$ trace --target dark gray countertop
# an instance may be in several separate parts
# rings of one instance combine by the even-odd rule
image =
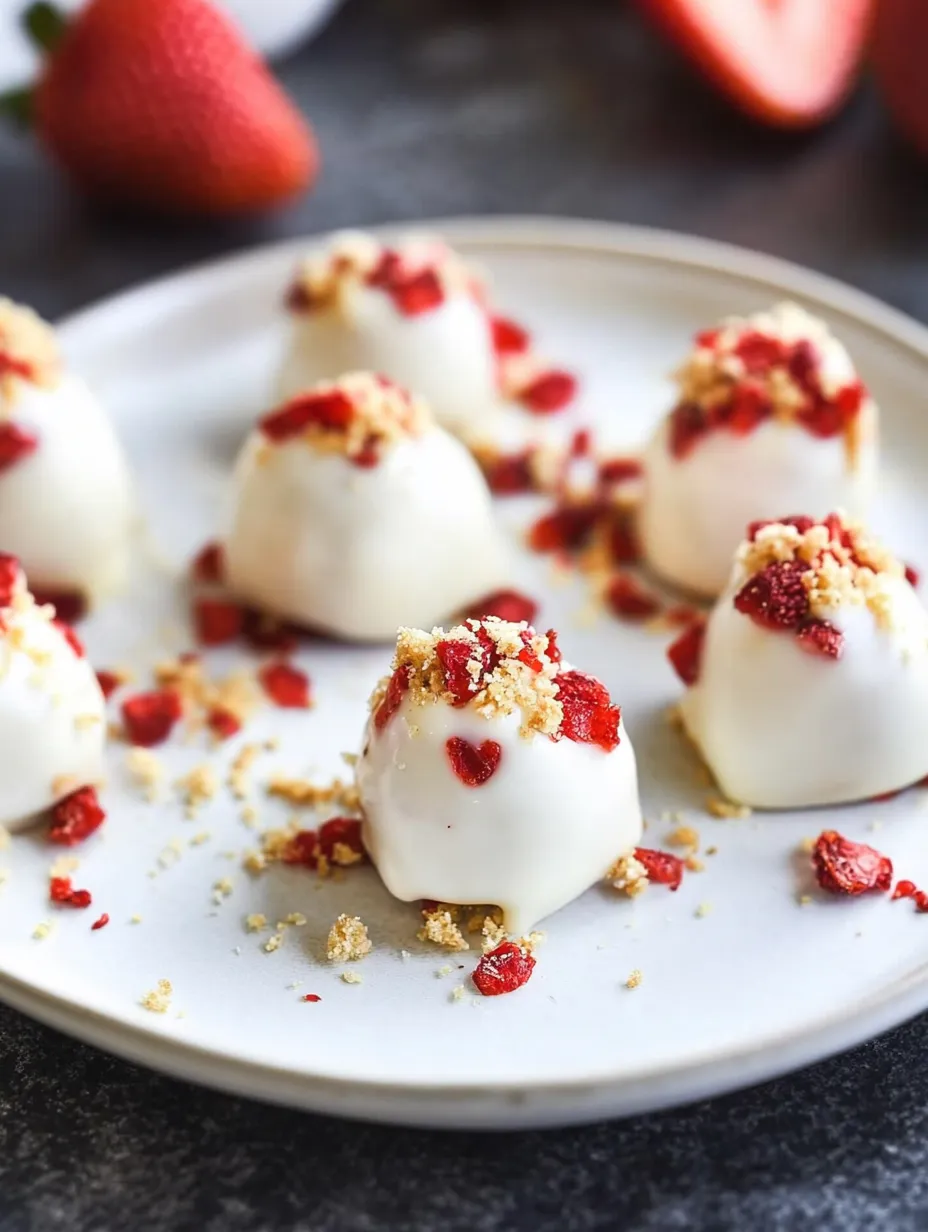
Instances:
[[[188,227],[105,218],[63,194],[53,173],[28,143],[0,133],[0,290],[53,315],[184,264],[285,235],[382,220],[471,213],[543,212],[620,220],[686,230],[773,252],[830,272],[928,320],[928,174],[894,142],[872,91],[866,88],[838,123],[809,137],[760,132],[711,98],[622,4],[550,0],[353,0],[320,40],[282,68],[283,76],[317,126],[327,167],[316,195],[269,221]],[[928,1226],[928,1020],[922,1018],[850,1055],[753,1091],[687,1109],[588,1129],[510,1136],[429,1134],[354,1125],[251,1104],[179,1084],[119,1062],[0,1008],[0,1230],[11,1232],[57,1229],[309,1229],[368,1232],[381,1229],[558,1232],[580,1229],[918,1229]]]

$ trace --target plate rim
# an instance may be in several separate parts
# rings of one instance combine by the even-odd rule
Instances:
[[[481,1083],[448,1081],[398,1082],[330,1076],[275,1066],[166,1035],[153,1025],[129,1023],[30,984],[27,980],[0,970],[0,1000],[43,1023],[129,1060],[177,1077],[233,1093],[316,1111],[419,1126],[494,1129],[563,1125],[632,1114],[690,1102],[763,1082],[855,1046],[928,1008],[928,965],[926,961],[855,1003],[854,1007],[740,1047],[704,1052],[680,1064],[657,1066],[632,1076],[611,1070],[566,1080]],[[869,294],[799,264],[726,243],[677,232],[607,222],[552,217],[508,215],[392,223],[365,229],[387,236],[412,229],[437,231],[463,247],[584,251],[622,260],[688,268],[759,285],[769,294],[798,296],[879,336],[882,341],[928,363],[928,328]],[[63,340],[94,326],[100,316],[119,314],[139,301],[180,291],[189,281],[236,279],[271,260],[297,256],[330,235],[331,231],[249,248],[192,265],[107,296],[58,321]]]

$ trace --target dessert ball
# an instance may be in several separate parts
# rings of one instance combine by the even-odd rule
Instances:
[[[525,424],[515,429],[503,413],[507,401],[514,400],[542,417],[566,407],[575,393],[574,378],[547,366],[534,354],[528,333],[513,322],[492,315],[484,286],[459,256],[438,238],[409,236],[392,247],[359,232],[336,235],[327,251],[302,263],[287,298],[294,328],[281,375],[281,396],[288,399],[314,383],[355,369],[381,372],[425,399],[440,425],[469,442],[488,447],[500,433],[526,438]]]
[[[35,603],[16,558],[0,553],[0,757],[6,769],[0,778],[0,825],[15,831],[75,789],[101,779],[105,730],[105,703],[95,675],[74,632],[54,620],[51,607]]]
[[[241,598],[268,612],[343,638],[392,641],[400,624],[437,622],[504,584],[507,576],[506,559],[484,478],[464,446],[436,425],[425,405],[385,378],[354,373],[298,396],[262,418],[246,443],[236,466],[234,512],[225,547],[228,584]]]
[[[389,891],[402,900],[431,899],[454,904],[491,904],[502,908],[509,933],[521,934],[600,880],[617,857],[636,846],[642,831],[635,756],[618,711],[602,682],[563,663],[554,633],[539,635],[530,626],[486,618],[445,631],[400,630],[392,674],[375,691],[357,778],[364,814],[364,842]]]
[[[36,593],[69,593],[90,604],[120,588],[126,580],[133,506],[129,474],[118,441],[100,404],[81,378],[65,371],[53,330],[29,310],[0,299],[0,546],[18,556]]]
[[[904,567],[852,520],[831,514],[821,521],[806,516],[753,524],[737,553],[728,587],[717,602],[704,628],[693,625],[669,650],[671,661],[688,687],[681,704],[683,724],[728,798],[754,807],[776,809],[835,804],[873,797],[908,786],[928,774],[928,615],[906,576]]]
[[[675,376],[679,392],[676,406],[658,428],[645,454],[646,484],[640,519],[641,544],[650,566],[667,581],[706,596],[716,596],[725,587],[733,554],[748,523],[772,510],[807,510],[817,517],[838,506],[858,515],[865,511],[878,467],[877,410],[844,348],[831,334],[825,324],[795,305],[785,304],[747,318],[731,318],[697,336],[694,348]]]

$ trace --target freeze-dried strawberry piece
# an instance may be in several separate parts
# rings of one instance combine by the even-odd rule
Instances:
[[[562,659],[562,652],[557,644],[558,632],[553,629],[549,629],[546,634],[547,640],[547,645],[546,652],[550,660],[555,663],[560,663]]]
[[[576,396],[578,385],[577,379],[570,373],[560,370],[550,370],[539,375],[526,387],[519,392],[519,401],[533,414],[545,415],[559,412],[568,406]]]
[[[513,321],[502,317],[491,317],[490,322],[493,348],[497,355],[507,355],[524,353],[530,345],[530,336],[527,330]]]
[[[794,630],[809,617],[809,596],[801,578],[808,570],[808,565],[801,560],[772,562],[748,580],[734,598],[734,607],[763,627],[778,630]]]
[[[897,884],[894,889],[891,896],[892,900],[903,898],[913,898],[918,891],[916,884],[912,881],[907,879],[901,879]]]
[[[336,817],[328,820],[321,825],[318,835],[319,848],[328,860],[339,863],[335,851],[336,846],[342,846],[361,856],[366,856],[361,834],[361,822],[358,818]]]
[[[635,514],[630,510],[615,510],[612,515],[609,530],[609,541],[610,553],[614,562],[618,564],[633,564],[640,560],[642,555]]]
[[[105,819],[106,815],[98,800],[96,789],[91,786],[86,786],[76,790],[56,803],[51,812],[51,823],[48,835],[48,841],[62,846],[74,846],[84,841],[100,827]]]
[[[734,390],[728,406],[720,409],[717,414],[718,425],[726,428],[737,436],[747,436],[769,416],[771,409],[770,399],[762,388],[746,382]]]
[[[695,684],[699,676],[706,629],[705,622],[700,619],[691,624],[668,648],[667,655],[670,662],[682,682],[688,686]]]
[[[452,770],[466,787],[478,787],[487,782],[498,769],[502,754],[502,747],[494,740],[484,740],[478,746],[460,737],[450,737],[446,742],[446,751]]]
[[[412,672],[411,667],[407,664],[396,668],[392,674],[384,696],[374,716],[374,724],[377,731],[382,731],[399,708],[409,688]]]
[[[852,896],[871,891],[888,891],[891,885],[893,869],[891,860],[870,846],[849,840],[832,829],[821,833],[815,843],[812,853],[812,859],[818,884],[828,892]]]
[[[81,909],[89,907],[92,902],[91,893],[85,889],[81,890],[74,889],[71,878],[67,877],[53,877],[50,880],[49,898],[55,903]]]
[[[590,537],[602,512],[600,504],[573,504],[565,503],[537,520],[529,531],[528,542],[531,549],[539,553],[581,548]]]
[[[210,583],[220,583],[223,579],[225,570],[224,551],[223,545],[217,541],[211,541],[204,545],[194,558],[191,564],[191,575],[198,581]]]
[[[317,868],[319,846],[317,833],[313,830],[305,829],[297,832],[288,840],[281,857],[283,864],[306,867],[312,869]]]
[[[87,610],[86,596],[81,592],[76,590],[67,590],[45,589],[32,587],[32,593],[36,603],[42,605],[51,605],[55,610],[55,617],[71,626],[85,617]]]
[[[797,641],[801,648],[811,654],[835,660],[841,657],[844,645],[844,634],[827,621],[815,619],[805,623],[797,630]]]
[[[133,695],[122,703],[121,712],[130,743],[143,747],[153,747],[166,741],[174,726],[182,718],[183,709],[180,695],[172,689],[162,689]]]
[[[485,477],[490,490],[497,495],[513,495],[534,491],[535,482],[531,467],[532,451],[527,450],[518,454],[499,456],[484,464]]]
[[[602,460],[598,468],[598,478],[601,483],[607,486],[616,486],[623,483],[639,479],[643,476],[643,464],[640,458],[633,457],[619,456]]]
[[[11,422],[0,423],[0,472],[8,470],[36,451],[40,438]]]
[[[788,369],[792,378],[806,393],[813,393],[817,391],[818,385],[817,379],[821,360],[818,352],[810,341],[803,339],[794,344],[788,360]]]
[[[87,655],[82,642],[72,627],[58,619],[54,619],[53,623],[59,630],[77,658],[83,658]]]
[[[300,435],[311,425],[334,431],[342,431],[350,424],[354,414],[353,404],[348,396],[340,390],[335,390],[299,395],[259,420],[258,427],[263,434],[275,442],[282,442]]]
[[[21,567],[18,558],[8,553],[0,553],[0,607],[7,607],[12,603],[21,575]]]
[[[481,619],[492,616],[508,622],[533,624],[539,605],[532,599],[520,592],[513,590],[500,590],[483,597],[469,606],[466,612],[466,618]]]
[[[747,373],[754,375],[766,373],[772,367],[786,363],[789,356],[789,346],[779,339],[753,331],[746,331],[738,340],[734,348],[734,353],[743,363]]]
[[[107,926],[110,921],[110,917],[108,913],[104,912],[91,926],[91,931],[98,931]]]
[[[806,515],[797,515],[775,519],[766,519],[754,521],[748,525],[746,538],[752,542],[756,540],[760,531],[769,526],[780,524],[794,527],[802,536],[815,525],[815,519]]]
[[[558,686],[557,698],[563,705],[563,718],[557,738],[564,737],[576,742],[595,744],[606,752],[612,751],[620,742],[618,731],[621,715],[620,708],[612,704],[607,688],[595,677],[574,670],[563,672],[555,679]]]
[[[480,643],[476,646],[470,641],[450,639],[440,640],[436,646],[436,654],[443,670],[445,687],[452,695],[454,706],[464,706],[483,688],[483,677],[493,671],[499,662],[493,643],[481,629],[477,635]],[[476,677],[468,667],[474,658],[480,661],[480,671]]]
[[[105,701],[109,699],[122,683],[122,678],[118,673],[104,669],[96,670],[96,677]]]
[[[615,615],[621,619],[632,620],[644,620],[654,616],[661,610],[662,603],[658,597],[644,588],[632,575],[621,573],[615,575],[609,584],[606,594],[607,601]]]
[[[311,994],[306,994],[301,997],[301,1001],[305,1003],[318,1003],[322,1001],[321,995],[309,993]]]
[[[198,598],[193,604],[192,612],[195,635],[198,642],[205,646],[218,646],[236,641],[241,634],[244,626],[244,613],[239,604],[227,600]]]
[[[415,316],[433,310],[444,302],[444,290],[436,271],[428,267],[413,271],[406,270],[399,253],[385,248],[376,267],[366,276],[368,285],[382,289],[390,295],[399,311],[405,315]]]
[[[242,729],[242,722],[237,716],[227,709],[220,707],[213,707],[209,712],[207,718],[207,724],[213,734],[220,740],[228,739],[237,734]]]
[[[646,869],[648,880],[655,883],[665,885],[672,891],[677,890],[681,883],[685,866],[682,859],[670,853],[654,849],[636,848],[633,855]]]
[[[908,563],[904,564],[905,572],[905,578],[912,587],[918,587],[920,580],[920,572],[916,567]]]
[[[288,663],[277,662],[267,664],[260,669],[258,676],[264,691],[279,708],[307,708],[310,703],[310,680],[304,672]]]
[[[481,957],[472,975],[473,983],[483,996],[494,996],[513,992],[524,985],[530,978],[536,964],[535,958],[513,941],[505,941]]]

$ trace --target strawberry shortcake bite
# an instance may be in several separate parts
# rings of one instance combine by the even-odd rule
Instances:
[[[389,246],[370,235],[350,232],[336,235],[327,249],[301,263],[286,299],[294,327],[281,376],[281,396],[290,398],[318,380],[335,378],[343,372],[364,369],[383,373],[428,401],[441,425],[471,444],[484,444],[498,433],[505,402],[516,402],[536,416],[547,416],[569,405],[577,387],[572,375],[549,367],[535,355],[529,335],[521,326],[491,313],[484,285],[458,254],[436,237],[408,236]]]
[[[676,405],[654,435],[644,455],[646,482],[640,518],[641,545],[649,565],[667,581],[709,597],[725,588],[732,555],[748,523],[772,509],[804,509],[819,517],[838,506],[858,515],[865,511],[877,471],[877,408],[857,374],[848,353],[823,322],[793,304],[785,304],[746,318],[731,318],[697,336],[693,349],[675,376],[679,392]]]
[[[28,588],[17,558],[0,553],[0,749],[5,770],[0,780],[0,825],[11,830],[18,829],[59,800],[100,779],[106,727],[104,697],[79,640],[70,628],[55,621],[52,607],[37,603]]]
[[[463,445],[435,424],[426,405],[383,377],[358,372],[316,387],[263,416],[244,446],[236,467],[234,514],[225,547],[228,586],[250,604],[266,612],[341,637],[358,640],[393,640],[399,626],[413,621],[430,624],[460,610],[506,583],[507,569],[501,538],[493,519],[489,493],[479,469]]]
[[[35,592],[66,605],[70,614],[120,588],[126,580],[133,501],[129,474],[117,440],[100,404],[83,381],[65,369],[53,329],[31,311],[0,298],[0,546],[20,557]]]
[[[881,795],[910,785],[928,773],[928,614],[907,578],[905,567],[853,521],[831,514],[820,522],[808,516],[753,524],[738,551],[728,586],[704,625],[693,625],[669,648],[670,661],[689,688],[681,703],[683,724],[728,798],[746,805],[772,809],[837,804]]]
[[[401,900],[431,899],[454,904],[493,904],[503,909],[507,931],[517,935],[574,899],[602,877],[618,855],[635,847],[642,833],[635,756],[618,710],[602,682],[565,664],[554,631],[539,635],[530,626],[487,618],[444,631],[400,630],[392,673],[375,690],[357,777],[364,814],[364,842],[388,889]]]

